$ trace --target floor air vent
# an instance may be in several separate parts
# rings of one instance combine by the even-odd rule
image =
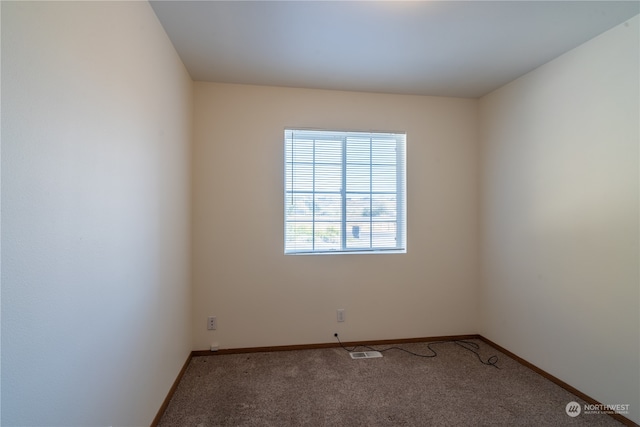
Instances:
[[[352,359],[361,359],[378,358],[383,357],[381,353],[377,351],[368,351],[366,352],[351,352],[350,355]]]

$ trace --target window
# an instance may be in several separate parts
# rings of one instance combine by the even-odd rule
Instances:
[[[406,252],[405,165],[405,147],[406,135],[402,133],[347,132],[285,129],[285,254],[301,253],[396,252]]]

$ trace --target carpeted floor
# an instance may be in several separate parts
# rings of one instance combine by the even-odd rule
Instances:
[[[583,414],[570,418],[565,411],[568,402],[575,401],[582,406],[585,402],[481,341],[471,340],[479,346],[479,354],[484,361],[496,354],[500,369],[481,363],[475,354],[451,342],[433,345],[438,354],[436,358],[420,358],[399,350],[386,351],[383,358],[354,360],[341,348],[193,357],[159,425],[164,427],[253,426],[568,426],[576,425],[609,426],[622,425],[611,417],[601,414]],[[398,345],[404,349],[423,354],[430,354],[426,343]]]

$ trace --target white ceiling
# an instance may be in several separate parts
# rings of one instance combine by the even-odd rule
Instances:
[[[392,1],[381,2],[289,1],[151,1],[152,6],[193,79],[203,81],[461,97],[479,97],[507,83],[639,13],[640,1]]]

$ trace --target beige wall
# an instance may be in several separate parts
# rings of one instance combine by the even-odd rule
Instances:
[[[226,348],[334,342],[333,332],[339,332],[343,340],[369,340],[476,333],[478,313],[477,180],[477,100],[359,93],[204,83],[195,83],[194,216],[193,228],[194,280],[194,349],[208,349],[212,341]],[[283,129],[288,126],[348,130],[386,130],[407,132],[408,250],[406,254],[284,256],[283,251]],[[218,316],[218,331],[206,331],[206,316]],[[346,322],[338,324],[335,315],[338,308],[346,309]]]
[[[126,426],[149,426],[191,349],[189,248],[191,101],[191,81],[148,2],[8,2],[2,4],[2,425],[13,426]]]
[[[639,216],[639,18],[635,18],[607,32],[489,95],[481,100],[481,191],[482,317],[480,333],[603,403],[632,404],[629,418],[640,423]]]
[[[638,17],[478,101],[473,100],[202,83],[192,83],[147,2],[12,3],[2,2],[2,302],[2,423],[8,425],[149,425],[189,352],[217,342],[224,348],[332,342],[334,332],[355,341],[477,333],[484,335],[604,403],[632,403],[631,418],[639,422],[639,319]],[[284,256],[283,251],[283,129],[287,127],[407,131],[408,253],[388,255]],[[208,315],[218,316],[218,331],[206,331],[205,322]],[[336,323],[337,308],[346,308],[346,323]]]

